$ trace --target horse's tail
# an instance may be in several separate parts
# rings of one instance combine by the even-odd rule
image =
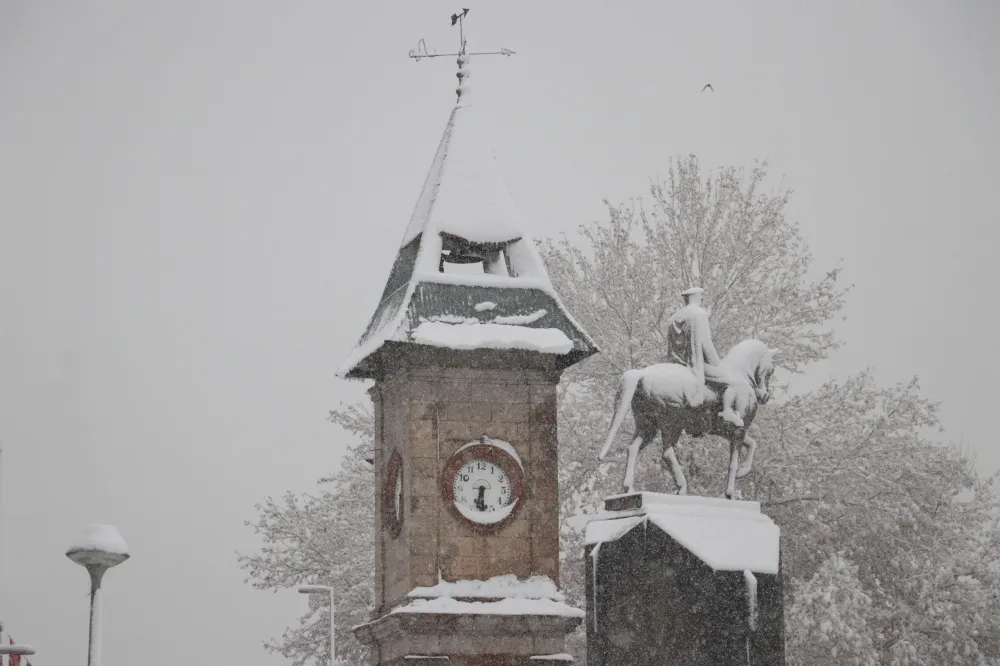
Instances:
[[[599,460],[604,460],[608,453],[615,437],[624,420],[627,410],[630,405],[637,386],[642,376],[642,370],[629,370],[624,373],[620,382],[616,397],[615,412],[604,444],[599,454]]]

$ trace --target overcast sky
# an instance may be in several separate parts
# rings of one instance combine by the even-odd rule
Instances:
[[[87,576],[62,555],[81,527],[92,522],[113,522],[131,546],[133,558],[106,578],[105,665],[196,663],[262,666],[282,663],[259,648],[307,607],[300,594],[256,592],[244,584],[234,554],[258,543],[242,521],[255,518],[253,503],[286,490],[305,491],[336,465],[346,440],[325,418],[327,408],[362,395],[363,387],[333,377],[372,312],[455,97],[453,60],[410,61],[405,55],[421,38],[438,51],[454,50],[458,37],[447,21],[460,2],[4,0],[0,4],[0,433],[5,451],[0,615],[16,638],[39,649],[35,665],[83,663],[86,648]],[[817,273],[843,263],[846,281],[856,284],[840,332],[849,345],[807,377],[803,386],[873,365],[884,384],[922,375],[927,396],[944,402],[945,438],[963,441],[977,453],[984,473],[1000,466],[993,419],[997,411],[997,192],[1000,175],[1000,4],[993,2],[848,1],[660,2],[473,2],[466,29],[473,49],[512,48],[517,56],[476,59],[472,84],[493,129],[495,151],[519,205],[540,237],[573,231],[580,222],[605,218],[601,198],[619,202],[641,195],[674,154],[696,152],[705,168],[769,159],[774,179],[795,190],[789,211],[814,249]]]

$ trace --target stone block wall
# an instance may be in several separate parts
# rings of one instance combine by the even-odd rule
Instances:
[[[440,367],[436,368],[405,368],[377,383],[372,390],[376,422],[376,466],[380,488],[390,454],[398,449],[403,461],[404,491],[404,522],[399,536],[394,539],[383,522],[380,505],[376,571],[377,616],[398,602],[414,587],[436,585],[439,571],[445,580],[482,579],[512,573],[522,578],[542,574],[558,582],[558,467],[556,419],[558,371],[493,367],[467,368]],[[524,464],[526,484],[521,506],[514,520],[492,535],[478,535],[456,519],[443,500],[440,475],[452,454],[460,447],[485,435],[512,443]],[[381,504],[380,491],[375,500]]]

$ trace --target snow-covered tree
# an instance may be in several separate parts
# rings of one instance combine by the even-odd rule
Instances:
[[[912,666],[943,663],[996,664],[1000,650],[1000,538],[996,484],[977,479],[967,456],[930,438],[938,429],[936,406],[921,396],[918,381],[882,388],[868,371],[802,395],[781,394],[759,413],[752,429],[759,445],[754,472],[740,482],[744,498],[759,500],[783,530],[789,657],[792,663],[849,663]],[[567,371],[560,389],[560,461],[563,585],[571,601],[583,605],[582,527],[601,496],[620,491],[621,459],[598,464],[595,455],[609,424],[615,388],[622,371],[662,361],[666,350],[665,323],[680,304],[679,292],[695,283],[705,288],[715,346],[723,352],[741,339],[756,337],[781,350],[779,366],[798,373],[838,348],[833,328],[847,296],[837,268],[816,272],[798,226],[784,217],[789,191],[766,191],[766,164],[746,170],[727,168],[703,177],[694,156],[673,163],[665,182],[652,184],[649,200],[609,207],[608,221],[582,225],[577,236],[540,244],[550,275],[567,307],[597,341],[603,352]],[[265,537],[265,550],[243,561],[255,586],[274,588],[328,579],[331,559],[296,553],[296,549],[349,551],[354,562],[372,562],[372,474],[356,453],[371,446],[371,414],[356,405],[331,412],[332,419],[363,440],[351,458],[318,503],[265,504],[257,527]],[[683,437],[677,448],[692,493],[718,496],[724,484],[729,451],[720,439]],[[312,608],[300,626],[270,645],[299,664],[321,655],[312,651],[324,643],[321,619]],[[285,523],[318,524],[324,522],[359,526],[340,540],[324,541],[316,530],[274,547]],[[640,459],[638,482],[648,489],[673,490],[655,452]],[[360,595],[337,605],[342,628],[364,620],[368,602]],[[836,645],[844,660],[812,661],[809,637],[824,626],[828,652]],[[583,630],[571,640],[571,651],[583,660]],[[827,590],[841,605],[833,615],[823,604]],[[349,637],[338,648],[360,656],[360,646]],[[370,577],[371,564],[357,565],[352,574]],[[337,488],[361,488],[366,492],[339,492]],[[361,588],[370,596],[370,580]]]
[[[878,666],[878,657],[867,622],[872,612],[872,598],[863,590],[857,568],[838,552],[826,559],[810,579],[793,583],[793,594],[797,603],[787,612],[786,621],[794,630],[789,632],[787,644],[789,666]]]
[[[374,597],[373,586],[375,517],[373,472],[365,457],[371,452],[373,427],[371,412],[359,404],[333,411],[329,417],[359,439],[346,453],[340,470],[319,482],[321,489],[317,495],[305,494],[301,498],[290,492],[278,501],[268,497],[263,504],[257,505],[258,521],[247,524],[262,538],[264,544],[259,552],[237,558],[254,588],[278,590],[305,584],[334,586],[337,652],[345,666],[361,666],[368,663],[367,650],[352,635],[349,628],[367,621]],[[297,626],[287,628],[282,637],[265,643],[266,648],[290,660],[293,666],[309,663],[324,665],[329,663],[329,599],[327,595],[310,593],[308,610],[299,620]]]

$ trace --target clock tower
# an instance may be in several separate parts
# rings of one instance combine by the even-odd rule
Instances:
[[[370,392],[375,413],[376,535],[375,607],[370,622],[354,629],[356,636],[372,648],[372,664],[393,666],[418,660],[469,666],[520,666],[569,663],[564,637],[580,623],[584,612],[567,604],[559,588],[559,539],[557,387],[562,370],[596,352],[596,346],[563,306],[484,137],[476,107],[469,99],[468,60],[459,54],[459,99],[449,118],[378,305],[364,333],[339,373],[344,377],[375,380]]]

